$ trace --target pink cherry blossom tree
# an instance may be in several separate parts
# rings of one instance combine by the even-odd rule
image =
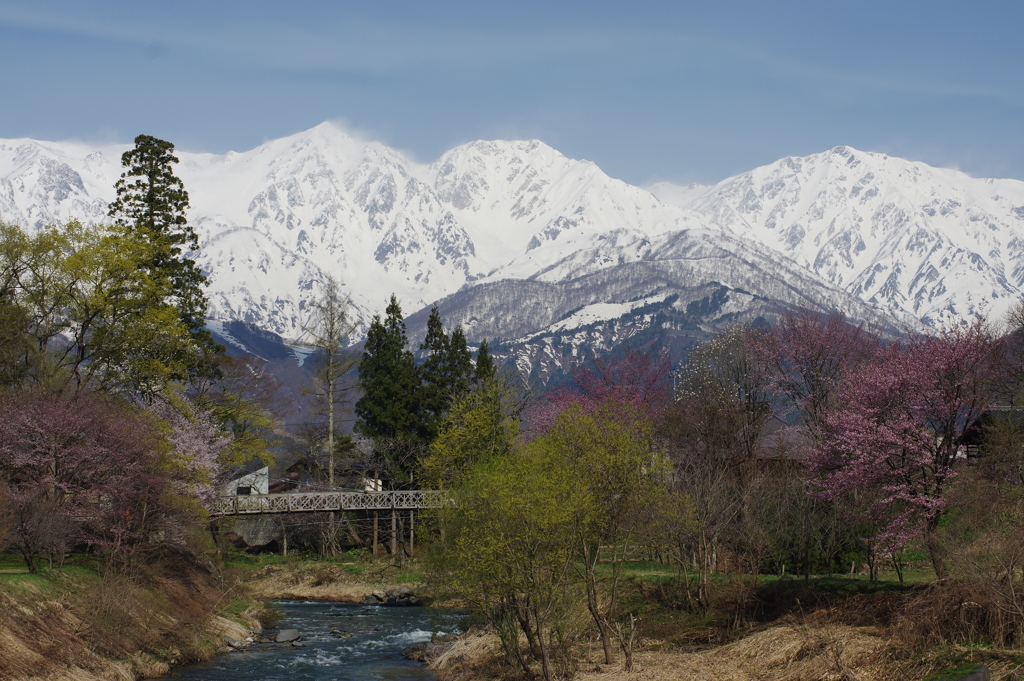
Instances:
[[[221,428],[212,411],[199,408],[193,401],[178,397],[174,403],[164,400],[156,400],[148,410],[162,422],[168,448],[166,469],[171,487],[179,494],[207,503],[215,496],[222,471],[220,460],[232,441]]]
[[[819,437],[826,415],[830,412],[845,376],[873,357],[878,348],[878,340],[862,327],[853,325],[841,314],[823,315],[804,310],[788,314],[768,334],[750,334],[750,344],[755,356],[766,368],[771,377],[770,386],[780,399],[776,402],[776,410],[783,416],[793,413],[799,414],[802,427],[812,439]]]
[[[528,411],[524,432],[528,437],[547,432],[555,423],[562,412],[572,405],[578,405],[584,414],[593,415],[600,411],[605,412],[618,406],[625,409],[631,419],[640,419],[650,423],[658,419],[669,402],[671,361],[665,353],[644,351],[630,347],[621,357],[595,358],[593,367],[574,370],[571,383],[551,391]]]
[[[938,576],[947,574],[936,531],[947,504],[946,492],[967,459],[962,444],[968,431],[991,406],[999,388],[1003,366],[999,360],[1000,342],[981,319],[972,324],[930,335],[914,337],[904,343],[894,343],[881,350],[873,361],[859,364],[843,376],[838,393],[821,420],[821,435],[807,464],[824,497],[833,499],[856,492],[859,514],[884,529],[871,540],[884,551],[896,550],[914,537],[923,536]]]
[[[17,516],[14,532],[38,535],[48,530],[40,525],[34,515],[41,508],[64,519],[77,519],[78,538],[107,548],[122,549],[143,535],[162,490],[164,480],[155,472],[157,435],[152,423],[114,400],[88,393],[71,396],[49,393],[11,392],[0,396],[0,475],[9,491],[7,497],[17,508],[6,508]],[[26,536],[18,539],[35,547],[40,541]],[[31,556],[25,556],[30,569],[34,568]]]

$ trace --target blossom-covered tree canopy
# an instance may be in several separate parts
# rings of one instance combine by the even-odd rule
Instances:
[[[835,498],[850,492],[859,492],[863,515],[883,528],[875,540],[884,547],[900,547],[913,537],[935,530],[947,503],[944,494],[967,456],[963,444],[966,433],[992,405],[1000,385],[1003,364],[999,361],[1000,343],[981,321],[970,326],[956,328],[933,335],[918,337],[880,349],[873,360],[857,364],[845,374],[837,398],[823,420],[822,436],[808,463],[825,498]]]

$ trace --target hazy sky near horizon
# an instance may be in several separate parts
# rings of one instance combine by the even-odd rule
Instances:
[[[610,175],[638,185],[658,180],[713,182],[789,155],[806,155],[844,144],[986,176],[1024,178],[1024,3],[925,1],[797,2],[734,1],[674,2],[562,2],[523,0],[513,3],[263,1],[0,1],[0,93],[0,137],[128,143],[139,132],[161,137],[188,151],[242,151],[330,120],[428,163],[449,148],[474,139],[539,138],[570,157],[591,159]]]

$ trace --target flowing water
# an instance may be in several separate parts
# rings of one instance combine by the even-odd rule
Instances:
[[[429,640],[432,631],[454,631],[458,615],[437,610],[417,607],[370,607],[346,604],[303,601],[274,601],[275,605],[284,616],[268,630],[268,635],[277,630],[296,629],[301,633],[303,647],[291,648],[284,645],[255,643],[245,650],[227,653],[206,662],[176,668],[171,672],[183,679],[199,681],[345,681],[368,680],[407,681],[431,681],[436,678],[423,664],[402,658],[401,652],[406,646]]]

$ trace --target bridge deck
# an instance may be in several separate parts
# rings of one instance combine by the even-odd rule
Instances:
[[[379,492],[329,492],[287,493],[256,495],[223,496],[216,499],[210,504],[210,515],[230,515],[301,512],[364,510],[419,509],[441,506],[441,492],[432,490],[403,490]]]

